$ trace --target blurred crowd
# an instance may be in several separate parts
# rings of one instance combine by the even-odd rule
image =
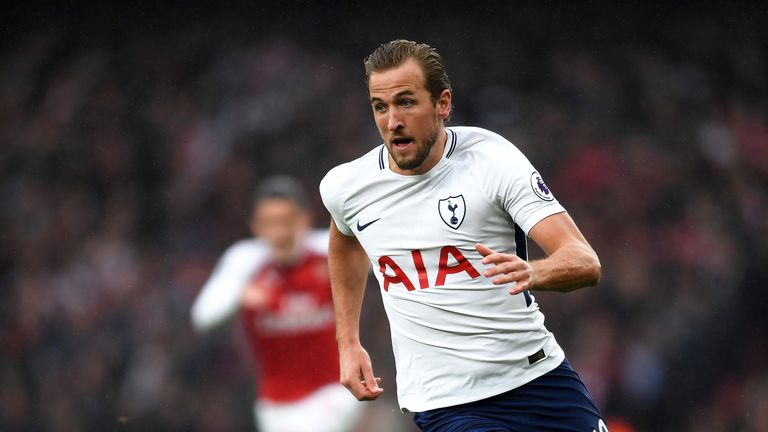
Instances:
[[[4,44],[0,69],[0,269],[0,431],[169,430],[252,430],[252,373],[237,326],[206,336],[191,331],[189,306],[224,248],[245,235],[250,193],[260,179],[279,172],[297,176],[311,194],[318,227],[329,221],[316,193],[319,180],[332,166],[360,155],[379,142],[369,111],[362,79],[362,57],[383,40],[370,33],[344,49],[327,36],[313,41],[305,28],[294,36],[286,31],[200,33],[199,26],[131,31],[101,39],[67,25],[33,27]],[[659,25],[651,38],[632,37],[615,29],[607,38],[577,38],[529,23],[483,32],[485,22],[455,17],[426,25],[418,35],[444,53],[455,91],[455,110],[450,124],[484,126],[506,136],[529,156],[600,255],[604,274],[600,287],[568,294],[536,293],[548,323],[616,431],[768,431],[768,80],[768,26],[726,26],[716,17],[690,17],[677,26]],[[368,345],[390,398],[370,405],[381,431],[412,430],[407,417],[397,412],[386,322],[375,287],[370,285],[363,317],[363,344]],[[216,26],[242,25],[242,20],[213,17]],[[438,30],[462,23],[465,33],[447,34]],[[363,31],[350,23],[347,34]]]

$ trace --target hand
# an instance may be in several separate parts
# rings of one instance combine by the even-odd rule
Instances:
[[[379,387],[382,378],[374,377],[370,357],[359,343],[340,348],[340,373],[341,377],[340,381],[358,400],[363,401],[375,400],[385,391]]]
[[[241,305],[247,309],[263,309],[268,305],[272,298],[272,289],[264,285],[257,282],[250,282],[241,295]]]
[[[535,285],[535,273],[533,268],[530,263],[513,254],[498,253],[487,247],[479,243],[474,246],[480,255],[484,257],[482,261],[483,264],[493,264],[493,267],[486,269],[483,274],[488,278],[496,276],[491,282],[497,285],[516,283],[508,292],[512,295],[521,293],[524,291],[533,289]]]

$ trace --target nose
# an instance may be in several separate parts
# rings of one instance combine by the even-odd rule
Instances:
[[[387,126],[389,131],[394,131],[398,129],[403,127],[402,119],[396,109],[390,109],[388,112],[388,121]]]

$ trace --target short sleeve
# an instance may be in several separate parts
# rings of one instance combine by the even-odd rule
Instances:
[[[333,219],[336,226],[343,235],[350,236],[354,235],[352,230],[348,225],[343,215],[343,210],[345,175],[350,165],[344,164],[331,169],[326,175],[320,183],[319,190],[323,203]]]
[[[489,165],[486,172],[490,175],[485,176],[487,186],[492,189],[499,205],[503,207],[515,223],[521,227],[526,234],[539,222],[545,218],[554,214],[565,212],[563,206],[558,202],[540,174],[522,152],[509,142],[499,137],[501,141],[495,148],[494,155],[485,158]]]

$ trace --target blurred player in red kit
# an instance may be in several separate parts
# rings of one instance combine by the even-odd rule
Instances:
[[[338,381],[339,366],[334,317],[327,263],[328,231],[310,230],[311,216],[305,207],[307,200],[302,186],[291,177],[277,176],[264,181],[255,193],[250,229],[254,237],[236,243],[225,252],[194,303],[192,310],[192,323],[200,331],[210,330],[230,320],[238,311],[250,346],[257,374],[257,398],[254,409],[258,430],[265,432],[339,432],[351,430],[362,414],[362,408]]]

